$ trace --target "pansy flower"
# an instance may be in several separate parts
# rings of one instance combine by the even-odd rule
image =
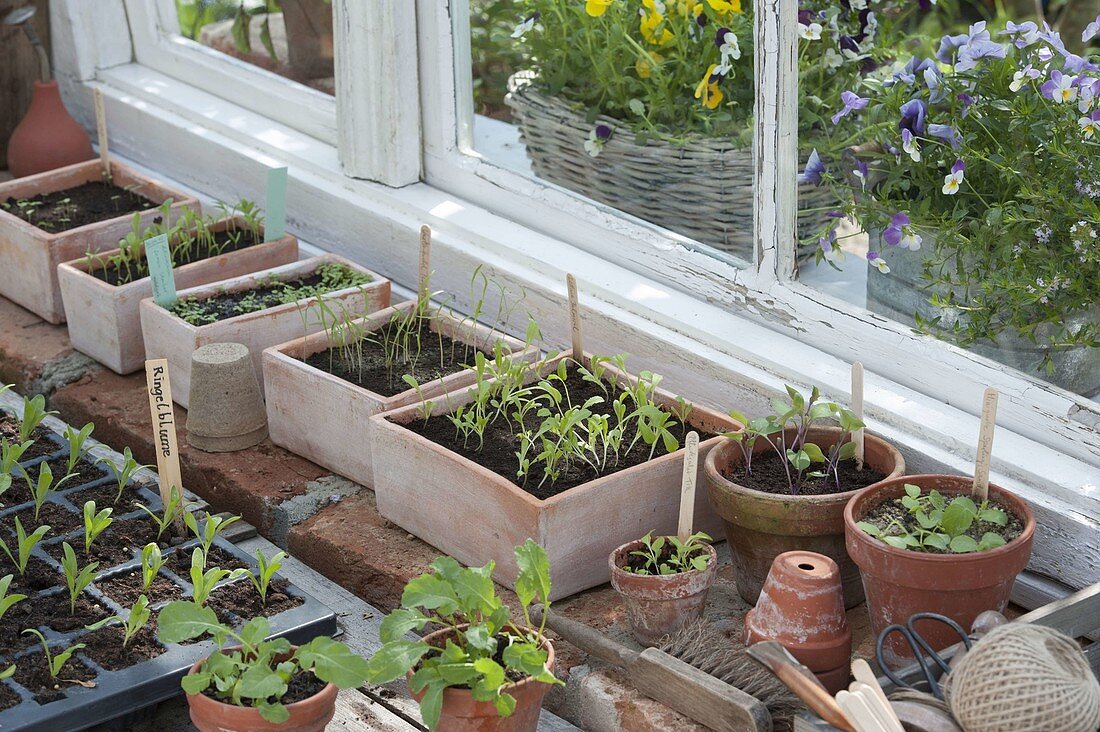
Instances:
[[[512,39],[518,39],[523,37],[524,35],[535,27],[541,15],[539,12],[534,12],[528,16],[522,21],[516,25],[511,35]]]
[[[957,194],[964,179],[965,171],[965,162],[961,159],[957,159],[953,165],[949,174],[945,176],[942,192],[947,195],[953,195]]]
[[[869,177],[869,167],[866,161],[860,160],[856,160],[856,166],[852,171],[854,176],[860,180],[862,189],[866,190]]]
[[[921,249],[922,237],[914,232],[911,226],[910,218],[904,212],[898,212],[892,217],[890,225],[883,232],[883,240],[893,246],[899,246],[914,251]]]
[[[728,28],[722,26],[716,33],[715,40],[715,44],[718,48],[720,53],[720,62],[717,68],[718,73],[724,76],[729,75],[732,70],[732,61],[741,58],[742,54],[736,34]]]
[[[715,73],[719,66],[716,64],[712,64],[695,89],[694,97],[701,100],[705,107],[709,109],[715,109],[721,102],[724,97],[723,92],[717,87],[717,82],[721,80],[722,76]]]
[[[802,39],[811,41],[820,40],[822,31],[822,27],[819,23],[813,22],[808,24],[799,23],[798,26],[799,30],[799,34]]]
[[[921,162],[921,157],[919,143],[915,135],[908,129],[902,129],[902,148],[910,157],[915,162]]]
[[[1086,26],[1081,35],[1082,43],[1086,44],[1095,38],[1100,37],[1100,14],[1098,14],[1096,18]]]
[[[828,69],[833,69],[839,68],[844,62],[844,57],[833,48],[828,48],[823,55],[823,61]]]
[[[929,102],[935,104],[944,100],[947,93],[943,83],[943,75],[939,68],[933,65],[925,69],[923,73],[925,83],[929,90]]]
[[[1087,115],[1081,117],[1078,122],[1085,139],[1092,139],[1100,130],[1100,108]]]
[[[917,74],[923,74],[925,70],[934,65],[931,59],[917,57],[913,56],[909,60],[902,68],[893,74],[893,81],[900,81],[904,83],[908,86],[912,86],[916,82]]]
[[[608,125],[603,123],[599,123],[590,131],[588,139],[584,143],[584,147],[587,153],[592,157],[597,157],[602,151],[605,144],[610,138],[612,134],[612,128]]]
[[[1013,79],[1009,86],[1010,90],[1017,93],[1029,80],[1035,79],[1041,77],[1041,72],[1033,67],[1029,63],[1027,66],[1014,72]]]
[[[586,0],[585,10],[588,15],[592,17],[599,17],[603,15],[615,0]]]
[[[877,252],[869,250],[866,256],[868,263],[877,269],[881,274],[887,274],[891,271],[884,258]]]
[[[955,65],[955,70],[961,72],[974,69],[982,58],[1002,59],[1006,58],[1006,50],[1001,44],[985,39],[978,39],[970,42],[959,50],[958,59]]]
[[[961,117],[966,118],[969,113],[971,107],[975,102],[974,97],[967,93],[962,92],[956,95],[956,97],[962,104],[962,110]]]
[[[662,27],[666,8],[661,0],[642,0],[643,9],[639,10],[640,18],[639,27],[642,35],[646,41],[654,45],[666,45],[674,40],[674,36],[667,27]]]
[[[831,118],[834,125],[838,123],[840,119],[847,116],[853,111],[866,108],[870,100],[869,98],[863,98],[858,96],[855,92],[849,91],[844,91],[841,95],[841,100],[844,106]]]
[[[953,149],[960,149],[962,142],[962,135],[956,128],[950,125],[940,124],[931,124],[928,128],[929,134],[942,140],[950,144]]]
[[[708,5],[714,10],[721,14],[738,13],[742,13],[741,0],[707,0]]]
[[[1017,48],[1022,49],[1027,47],[1039,40],[1039,33],[1038,26],[1033,21],[1028,21],[1018,24],[1009,20],[1001,34],[1011,36],[1014,44]]]
[[[799,178],[799,183],[811,183],[816,186],[820,186],[822,182],[822,176],[825,172],[825,166],[819,155],[817,149],[813,149],[808,158],[803,172]]]
[[[902,130],[907,130],[918,136],[924,134],[925,130],[925,121],[927,110],[927,105],[922,99],[913,99],[900,106],[901,119],[898,126]]]
[[[1075,85],[1076,77],[1063,74],[1056,69],[1051,71],[1051,78],[1040,86],[1042,96],[1060,104],[1077,100],[1078,90]]]

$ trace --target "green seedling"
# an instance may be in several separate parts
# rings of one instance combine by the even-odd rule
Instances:
[[[26,595],[15,593],[8,594],[9,587],[14,577],[11,573],[0,578],[0,620],[9,609],[22,600],[26,599]]]
[[[268,559],[262,550],[258,550],[256,556],[258,567],[256,572],[249,571],[247,576],[261,597],[262,604],[266,606],[266,596],[271,582],[276,572],[281,568],[282,562],[288,555],[281,551]]]
[[[54,484],[52,470],[47,462],[40,463],[38,478],[36,483],[32,483],[28,472],[24,472],[26,482],[29,490],[32,495],[35,507],[34,514],[35,522],[39,519],[40,511],[50,494],[54,492],[64,483],[75,476],[75,474],[68,474]]]
[[[110,526],[113,521],[111,517],[112,509],[107,507],[97,512],[95,501],[90,500],[85,503],[83,508],[85,552],[86,556],[90,553],[90,549],[93,542],[100,534]]]
[[[52,679],[58,679],[62,669],[65,664],[75,652],[86,647],[83,643],[74,644],[56,653],[56,655],[52,654],[45,638],[42,633],[35,629],[26,629],[21,632],[24,634],[33,634],[38,638],[46,659],[48,672]]]
[[[173,487],[170,493],[170,499],[163,507],[162,513],[158,515],[146,506],[142,504],[136,504],[138,508],[145,512],[157,525],[157,539],[159,543],[165,531],[169,531],[183,506],[182,494],[178,490]]]
[[[124,636],[123,648],[127,647],[129,643],[148,622],[151,616],[147,595],[141,594],[130,609],[126,618],[116,615],[109,617],[85,627],[90,630],[97,630],[111,623],[119,623],[123,626]]]
[[[16,551],[14,555],[6,542],[0,537],[0,547],[19,571],[20,577],[24,575],[32,551],[50,529],[49,525],[38,526],[33,533],[27,535],[19,518],[15,516],[14,521],[17,536]]]
[[[709,556],[705,546],[713,539],[703,531],[693,534],[684,541],[675,536],[653,538],[650,531],[641,540],[644,548],[631,552],[631,556],[641,557],[644,561],[644,566],[635,570],[628,566],[620,567],[625,571],[641,575],[670,575],[694,570],[702,571],[707,568]],[[665,557],[666,548],[670,550]]]
[[[233,523],[241,519],[238,515],[224,517],[207,513],[201,528],[193,513],[186,510],[183,515],[184,522],[188,528],[199,541],[204,557],[208,555],[211,547],[217,536]]]
[[[73,429],[71,426],[66,426],[63,435],[67,441],[69,446],[69,451],[67,461],[67,473],[70,474],[74,472],[76,466],[79,462],[90,450],[90,446],[86,446],[87,439],[91,434],[94,429],[94,423],[88,423],[78,431]]]
[[[165,563],[159,546],[155,542],[151,542],[143,547],[141,554],[141,566],[143,586],[143,591],[148,592],[154,580]]]
[[[49,415],[56,415],[56,411],[45,411],[45,396],[37,395],[30,399],[24,399],[23,410],[19,428],[20,441],[24,442],[30,439],[33,432],[44,420]]]
[[[14,674],[16,670],[16,665],[12,664],[5,669],[0,672],[0,680],[11,678]]]
[[[202,549],[196,547],[193,552],[190,570],[190,577],[193,588],[193,600],[198,606],[203,606],[217,585],[224,580],[234,580],[247,575],[248,570],[241,568],[230,571],[219,567],[205,568],[206,562],[206,556]]]
[[[12,472],[23,454],[35,443],[32,439],[22,442],[9,442],[5,439],[0,439],[0,496],[9,489],[13,481]]]
[[[96,463],[108,463],[114,473],[118,488],[114,503],[118,503],[126,486],[130,481],[135,473],[144,468],[150,468],[154,466],[139,464],[133,457],[132,452],[130,447],[125,447],[123,454],[123,463],[121,467],[117,466],[110,460],[106,458],[99,458]]]
[[[976,521],[1003,527],[1008,524],[1008,515],[1002,510],[989,506],[987,501],[978,506],[969,496],[958,496],[949,501],[935,489],[924,495],[918,485],[904,484],[905,495],[900,498],[900,503],[915,518],[916,525],[912,531],[895,517],[883,528],[862,520],[856,524],[862,531],[896,548],[916,551],[962,553],[972,553],[996,548],[1005,545],[1005,540],[1000,534],[990,531],[976,539],[968,533]]]
[[[99,562],[92,562],[82,568],[78,564],[76,553],[68,542],[62,542],[63,553],[62,564],[70,597],[70,614],[75,614],[77,601],[81,593],[95,578],[95,573],[99,566]]]

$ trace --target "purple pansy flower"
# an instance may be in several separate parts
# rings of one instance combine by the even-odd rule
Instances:
[[[1040,86],[1042,96],[1058,103],[1065,103],[1075,101],[1079,92],[1075,85],[1076,77],[1065,75],[1056,69],[1051,71],[1051,78]]]
[[[1086,26],[1081,35],[1082,43],[1088,43],[1095,38],[1100,37],[1100,14],[1098,14],[1096,18]]]
[[[883,238],[889,245],[902,247],[914,251],[919,250],[923,238],[913,232],[910,226],[911,222],[908,216],[902,212],[898,212],[892,217],[890,225],[883,231]]]
[[[962,137],[960,132],[954,127],[950,125],[940,124],[932,124],[927,128],[930,134],[950,144],[953,149],[959,149],[962,142]]]
[[[853,170],[853,174],[860,179],[862,188],[866,189],[869,176],[869,166],[864,160],[857,160],[855,169]]]
[[[841,99],[844,105],[832,118],[833,125],[837,124],[841,118],[848,116],[852,111],[859,110],[866,107],[871,99],[859,97],[856,93],[849,91],[844,91],[841,95]]]
[[[893,80],[902,82],[911,87],[915,83],[917,74],[923,74],[925,70],[933,66],[933,60],[925,58],[923,59],[913,56],[902,69],[894,73]]]
[[[956,97],[963,104],[961,117],[964,118],[969,114],[970,108],[976,101],[974,97],[967,93],[961,91]]]
[[[949,174],[944,179],[944,184],[942,188],[942,192],[947,195],[955,195],[959,190],[964,179],[965,173],[965,162],[961,159],[957,159],[953,165]]]
[[[909,129],[903,129],[902,132],[903,149],[910,157],[915,162],[920,162],[921,158],[921,154],[919,144],[916,138]]]
[[[816,186],[820,186],[822,182],[822,176],[826,169],[819,155],[818,151],[814,149],[809,156],[804,170],[800,178],[800,182],[805,183],[811,183]]]
[[[885,260],[877,251],[868,251],[866,257],[868,262],[878,270],[881,274],[888,274],[890,269]]]
[[[955,66],[955,71],[967,71],[975,68],[979,59],[990,58],[1002,59],[1006,57],[1006,49],[1000,44],[986,39],[977,39],[960,48]]]
[[[943,73],[934,65],[925,69],[923,73],[926,86],[928,87],[930,94],[929,102],[934,104],[942,101],[946,96],[946,91],[943,86]]]
[[[922,99],[912,99],[900,107],[901,118],[898,127],[902,130],[907,130],[918,136],[923,135],[925,131],[925,119],[927,111],[927,105]]]
[[[1018,48],[1023,49],[1035,43],[1039,38],[1038,26],[1033,21],[1028,21],[1018,24],[1012,21],[1007,21],[1005,29],[1001,34],[1012,36],[1014,45]]]

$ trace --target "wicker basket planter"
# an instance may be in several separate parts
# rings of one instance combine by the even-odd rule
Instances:
[[[678,144],[654,139],[637,145],[633,134],[623,131],[612,134],[598,157],[591,157],[583,147],[594,124],[566,100],[544,95],[532,85],[533,72],[523,71],[511,76],[506,102],[516,119],[534,172],[541,178],[741,258],[751,260],[753,249],[753,178],[754,160],[751,147],[738,146],[728,138],[697,138]],[[799,237],[809,236],[823,224],[825,208],[834,200],[826,189],[805,185],[799,187]],[[624,126],[621,121],[603,115],[596,120],[620,131]]]

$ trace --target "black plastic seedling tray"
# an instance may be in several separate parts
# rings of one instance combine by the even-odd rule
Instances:
[[[94,689],[73,684],[64,688],[63,699],[45,704],[36,703],[31,693],[11,678],[0,682],[20,697],[20,703],[0,712],[0,730],[36,732],[78,730],[122,718],[137,718],[145,708],[182,693],[180,681],[193,663],[214,651],[215,645],[210,639],[184,645],[163,644],[164,654],[117,671],[105,670],[80,650],[73,656],[96,673]],[[286,637],[296,644],[321,635],[333,635],[337,630],[336,615],[326,606],[291,584],[282,592],[303,599],[303,604],[269,617],[273,635]],[[98,590],[98,583],[140,567],[140,546],[134,548],[132,559],[101,570],[84,593],[110,613],[125,616],[128,610]],[[31,554],[60,572],[60,566],[47,551],[67,539],[77,550],[83,543],[83,523],[63,535],[52,533]],[[68,499],[77,492],[107,484],[116,485],[112,474],[105,472],[102,477],[79,485],[66,484],[47,500],[79,515],[80,508]],[[23,649],[0,648],[0,670],[31,659],[44,664],[39,644]],[[40,627],[52,649],[64,649],[91,632],[84,629],[64,633]],[[55,452],[19,464],[37,478],[37,464],[68,455],[67,445],[53,432],[48,438],[58,445]],[[148,480],[135,483],[142,503],[157,512],[162,506],[155,484]],[[13,523],[2,519],[34,504],[30,502],[0,508],[0,521],[5,541],[13,542]],[[219,536],[214,545],[255,569],[255,559]],[[185,598],[191,596],[191,583],[165,566],[160,575],[180,587]],[[112,517],[117,521],[150,520],[137,508]],[[162,551],[167,559],[172,552],[184,552],[188,558],[197,541],[192,540]],[[29,594],[28,600],[58,593],[58,587]],[[165,602],[153,605],[153,618]],[[238,626],[247,620],[232,616]],[[97,542],[111,539],[106,533]]]

